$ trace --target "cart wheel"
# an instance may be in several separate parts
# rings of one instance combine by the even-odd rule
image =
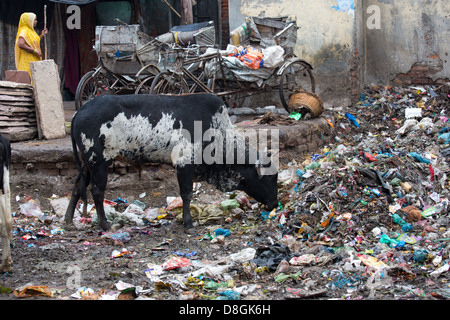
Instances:
[[[281,102],[283,106],[287,112],[291,112],[288,103],[290,96],[296,92],[297,90],[302,89],[311,92],[315,93],[315,82],[314,78],[312,74],[311,67],[306,63],[302,61],[294,61],[285,68],[282,73],[280,77],[279,92]]]
[[[138,86],[135,92],[135,94],[150,94],[151,86],[155,76],[149,76],[141,81],[141,82]]]
[[[109,81],[103,74],[99,73],[94,77],[94,70],[91,70],[84,75],[81,79],[77,87],[75,98],[75,107],[77,111],[83,104],[97,96],[104,94],[109,94],[114,93],[109,86]]]
[[[168,71],[164,71],[155,76],[152,82],[150,90],[150,94],[180,94],[189,92],[189,88],[186,82],[182,76],[176,73]]]

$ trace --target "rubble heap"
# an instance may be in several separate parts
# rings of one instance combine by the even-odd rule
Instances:
[[[0,81],[0,133],[13,142],[34,139],[37,135],[37,121],[33,93],[33,88],[31,85],[7,81]]]

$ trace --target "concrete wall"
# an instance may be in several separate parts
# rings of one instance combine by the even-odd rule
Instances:
[[[366,8],[372,5],[378,6],[380,10],[381,23],[379,28],[370,29],[364,24],[365,53],[364,60],[364,75],[367,82],[400,84],[426,84],[450,78],[450,63],[449,59],[450,45],[450,6],[447,0],[368,0],[363,3]],[[366,17],[372,15],[363,10]]]

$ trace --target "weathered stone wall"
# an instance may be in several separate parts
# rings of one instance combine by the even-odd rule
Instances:
[[[366,81],[377,83],[390,83],[395,85],[428,84],[445,81],[450,78],[450,63],[449,59],[450,45],[450,7],[448,1],[436,0],[368,0],[363,2],[366,8],[374,6],[380,9],[380,21],[379,28],[369,29],[365,23],[364,37],[365,41],[364,72]],[[371,15],[364,11],[367,17]]]
[[[69,137],[65,138],[33,143],[29,142],[16,143],[12,143],[12,149],[11,170],[10,168],[12,190],[23,188],[31,192],[32,190],[50,195],[53,193],[59,195],[72,192],[73,182],[78,173],[73,155]],[[114,161],[109,168],[110,177],[109,175],[108,189],[138,190],[158,188],[163,177],[158,171],[162,168],[166,168],[167,165],[147,165],[143,166],[141,172],[136,168],[118,161]]]

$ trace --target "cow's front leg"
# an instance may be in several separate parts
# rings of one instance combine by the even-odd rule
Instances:
[[[190,203],[192,198],[193,192],[192,193],[193,187],[193,177],[194,169],[193,165],[186,165],[182,166],[177,166],[177,178],[180,190],[180,195],[182,199],[183,203],[183,220],[184,226],[186,230],[193,228],[193,223],[192,218],[190,212]]]
[[[12,239],[12,219],[11,215],[10,206],[8,206],[6,202],[9,201],[6,195],[1,194],[1,190],[0,193],[0,230],[2,242],[2,262],[0,266],[0,273],[8,272],[12,272],[12,264],[11,251],[10,247]]]
[[[104,194],[106,189],[108,174],[108,163],[102,163],[91,169],[91,191],[95,206],[100,227],[105,231],[109,230],[111,226],[106,217],[103,204],[104,198]]]

